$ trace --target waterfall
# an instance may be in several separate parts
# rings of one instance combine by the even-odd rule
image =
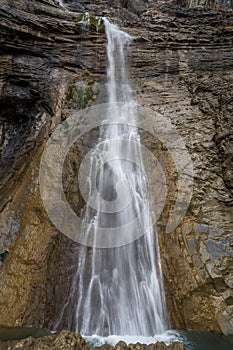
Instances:
[[[158,240],[156,230],[152,224],[152,214],[148,197],[147,181],[143,165],[140,147],[140,135],[136,126],[137,116],[137,108],[129,81],[127,69],[127,49],[132,37],[104,18],[107,40],[108,76],[107,87],[109,107],[106,117],[107,123],[100,128],[98,146],[92,151],[90,170],[88,181],[94,176],[100,198],[95,199],[96,193],[90,183],[89,199],[83,219],[85,223],[91,223],[92,231],[88,231],[84,225],[82,236],[92,235],[97,239],[99,227],[107,229],[109,241],[103,243],[103,248],[89,247],[84,245],[80,246],[78,255],[77,270],[73,283],[72,294],[72,303],[75,314],[75,330],[85,336],[96,334],[101,336],[116,335],[133,335],[151,336],[162,333],[167,329],[167,316]],[[127,244],[122,244],[122,238],[118,240],[123,234],[127,236]],[[90,203],[95,203],[95,208],[91,207]],[[110,247],[113,239],[115,245]],[[120,107],[116,107],[119,101]]]

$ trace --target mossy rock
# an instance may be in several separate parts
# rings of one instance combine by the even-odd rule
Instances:
[[[86,28],[88,28],[92,31],[98,32],[101,33],[105,33],[105,27],[103,18],[96,16],[92,14],[89,14],[89,19],[88,17],[89,22],[87,26],[86,24]],[[84,25],[85,21],[85,14],[83,14],[81,20],[81,21]]]
[[[67,104],[69,108],[73,108],[84,109],[88,106],[90,102],[94,100],[96,95],[98,94],[98,90],[95,85],[95,81],[91,80],[87,80],[89,81],[83,81],[79,83],[72,83],[69,88],[66,97]],[[85,76],[89,76],[89,72],[84,71]]]

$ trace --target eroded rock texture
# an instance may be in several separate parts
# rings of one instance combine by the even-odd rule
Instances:
[[[163,168],[167,180],[168,194],[166,204],[158,223],[168,306],[172,327],[220,331],[226,333],[233,333],[233,305],[232,290],[233,286],[232,187],[233,146],[232,109],[233,52],[232,47],[233,32],[231,3],[218,9],[204,6],[193,9],[189,2],[169,1],[63,1],[64,8],[54,1],[13,1],[1,0],[1,92],[0,97],[1,119],[1,209],[2,223],[0,243],[0,253],[10,250],[0,269],[0,323],[8,325],[30,325],[55,327],[69,292],[70,281],[74,272],[74,258],[79,246],[55,230],[47,217],[40,198],[38,176],[41,155],[46,141],[50,134],[60,122],[66,119],[75,108],[84,108],[89,105],[105,102],[106,60],[104,29],[100,24],[97,34],[97,22],[93,15],[106,16],[120,25],[134,37],[130,55],[130,74],[138,103],[169,120],[185,143],[193,163],[193,196],[188,210],[179,226],[169,234],[165,232],[169,217],[172,213],[179,188],[176,165],[168,150],[160,141],[147,133],[142,134],[143,143],[154,152]],[[73,149],[68,156],[64,173],[64,189],[73,208],[79,212],[83,206],[76,183],[76,167],[97,135],[94,130],[94,137],[87,135]],[[82,24],[84,11],[92,13],[89,27]],[[72,315],[63,313],[64,318],[60,326],[67,326]]]

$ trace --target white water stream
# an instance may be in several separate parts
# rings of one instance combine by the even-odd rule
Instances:
[[[145,343],[163,340],[167,343],[173,341],[176,335],[168,331],[167,313],[158,240],[153,213],[150,206],[148,182],[143,163],[139,131],[137,125],[137,105],[134,99],[127,72],[127,49],[131,41],[131,37],[104,18],[107,41],[107,55],[108,59],[107,82],[108,104],[100,110],[104,113],[104,122],[100,125],[98,143],[89,153],[87,172],[87,203],[83,215],[80,244],[78,247],[76,269],[69,292],[55,327],[56,330],[64,324],[69,329],[74,330],[82,335],[94,346],[107,342],[113,344],[121,339],[130,342],[140,341]]]
[[[137,127],[128,124],[136,122],[137,112],[128,78],[126,56],[126,50],[132,38],[106,19],[104,19],[107,38],[108,76],[107,90],[109,103],[125,102],[124,114],[114,103],[114,108],[109,107],[106,118],[109,124],[101,127],[99,138],[99,145],[92,154],[89,178],[95,174],[98,191],[100,198],[96,199],[91,187],[89,193],[89,203],[96,202],[96,210],[87,205],[84,220],[92,224],[94,235],[98,236],[98,227],[107,228],[109,232],[109,246],[111,246],[111,235],[114,230],[114,241],[117,242],[117,235],[126,224],[127,230],[126,234],[132,237],[132,243],[111,248],[89,248],[85,246],[80,247],[78,264],[73,286],[78,288],[78,293],[74,293],[76,299],[76,319],[75,330],[85,336],[97,335],[102,336],[116,335],[139,336],[152,336],[163,333],[167,328],[166,306],[164,292],[158,241],[156,231],[151,225],[152,221],[150,206],[148,200],[147,183],[140,151],[140,138]],[[141,238],[133,241],[135,230],[141,231]],[[83,236],[91,234],[85,229]],[[149,229],[145,233],[145,227]]]

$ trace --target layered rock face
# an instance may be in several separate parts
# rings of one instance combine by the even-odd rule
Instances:
[[[220,331],[227,334],[233,333],[233,275],[232,226],[233,184],[232,180],[233,152],[232,96],[233,64],[232,40],[233,36],[231,3],[219,9],[199,8],[187,2],[178,7],[180,2],[142,1],[117,1],[63,1],[64,7],[53,1],[12,1],[1,0],[1,83],[0,102],[2,123],[1,130],[1,209],[2,223],[0,243],[0,253],[10,250],[0,269],[0,323],[11,325],[33,324],[54,327],[69,293],[70,281],[74,272],[74,257],[79,245],[59,233],[49,220],[40,198],[38,178],[41,154],[48,138],[58,124],[66,119],[74,109],[105,102],[106,41],[103,28],[93,15],[104,16],[117,23],[134,37],[129,59],[131,79],[138,103],[171,123],[185,144],[192,161],[193,173],[193,195],[189,208],[180,224],[171,232],[166,233],[167,222],[173,211],[180,185],[177,179],[177,167],[170,151],[162,141],[146,132],[142,132],[142,141],[157,157],[166,176],[167,198],[163,212],[158,221],[158,228],[169,313],[172,327]],[[64,189],[72,206],[78,213],[83,205],[75,180],[77,175],[73,163],[77,165],[90,147],[92,138],[87,135],[69,153],[64,170]],[[88,26],[83,25],[84,11],[89,11],[92,15]],[[67,326],[70,315],[64,315],[63,326]]]
[[[38,184],[40,158],[44,143],[54,128],[63,118],[61,110],[63,100],[69,102],[69,97],[65,97],[71,83],[74,79],[82,81],[88,79],[89,75],[96,73],[95,77],[101,79],[100,75],[105,73],[105,56],[103,63],[100,56],[98,67],[96,63],[96,51],[92,49],[94,39],[97,48],[97,34],[83,30],[82,23],[82,15],[62,10],[55,2],[51,1],[40,2],[36,1],[15,1],[13,8],[11,2],[1,1],[1,31],[2,35],[1,60],[1,95],[0,99],[2,123],[2,158],[1,175],[2,181],[1,194],[2,198],[1,209],[1,217],[2,227],[0,245],[1,252],[10,248],[10,252],[1,269],[1,324],[33,324],[33,320],[36,313],[36,324],[43,325],[45,313],[47,296],[46,280],[49,274],[48,267],[48,261],[53,252],[56,241],[52,236],[59,234],[49,221],[41,202]],[[104,57],[104,39],[102,34],[99,38]]]
[[[176,3],[189,8],[206,8],[214,10],[221,10],[232,9],[232,4],[233,6],[232,0],[176,0]]]

